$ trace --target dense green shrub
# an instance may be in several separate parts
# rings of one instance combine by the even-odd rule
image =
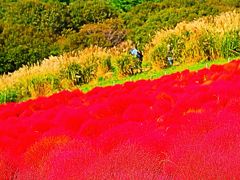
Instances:
[[[133,75],[138,73],[141,72],[142,68],[141,70],[141,62],[138,60],[139,59],[131,55],[127,54],[122,54],[116,61],[118,70],[121,75]]]
[[[100,47],[111,47],[115,46],[125,40],[126,35],[127,31],[123,28],[123,24],[121,20],[117,19],[110,19],[102,23],[94,24],[90,24],[84,25],[78,34],[79,35],[78,37],[79,47],[83,47],[82,48],[91,46],[96,45]]]
[[[18,94],[19,94],[17,90],[15,89],[6,89],[1,91],[0,92],[0,104],[6,103],[9,102],[16,102],[18,99]]]
[[[162,43],[155,47],[154,48],[152,53],[151,54],[150,60],[151,66],[156,68],[159,69],[157,68],[162,68],[166,67],[167,63],[167,44],[166,42],[162,42]]]
[[[240,30],[238,25],[239,19],[239,12],[229,12],[223,14],[216,17],[207,17],[190,23],[184,22],[180,23],[175,29],[168,31],[159,31],[153,40],[146,49],[147,53],[148,60],[151,64],[153,68],[160,68],[166,66],[167,47],[170,43],[172,45],[173,53],[174,64],[180,64],[184,62],[189,63],[194,63],[200,61],[206,61],[214,60],[220,58],[230,58],[235,57],[240,55]]]
[[[130,10],[135,6],[144,2],[160,2],[163,0],[120,0],[122,1],[118,0],[108,0],[112,6],[116,8],[117,10],[126,12]]]
[[[240,6],[240,1],[238,0],[223,0],[223,2],[227,5],[229,5],[234,6],[239,8]]]
[[[60,79],[57,77],[52,75],[48,75],[46,76],[32,77],[32,78],[23,82],[20,82],[11,87],[8,87],[0,91],[0,103],[12,102],[16,102],[31,98],[34,98],[40,96],[45,96],[57,91],[61,90],[61,86]]]
[[[80,64],[74,62],[70,64],[67,68],[67,69],[62,70],[62,76],[68,78],[66,79],[70,79],[75,85],[79,85],[88,83],[89,82],[94,78],[96,77],[97,70],[98,64],[98,62],[95,57],[91,57],[87,59],[88,60]]]
[[[22,97],[28,97],[26,96],[32,97],[45,96],[50,94],[56,90],[60,90],[60,82],[59,78],[55,77],[51,75],[47,75],[49,76],[41,77],[35,77],[33,78],[27,82],[27,87],[25,91],[22,91]],[[18,84],[19,88],[24,88],[24,85]]]
[[[184,54],[183,56],[183,52],[185,49],[185,36],[183,35],[179,36],[175,35],[170,36],[167,40],[167,45],[171,45],[172,46],[173,56],[175,62],[182,63],[185,59]]]
[[[218,39],[216,38],[219,38],[210,33],[205,33],[207,34],[203,34],[199,39],[198,44],[200,48],[201,49],[203,54],[202,55],[203,59],[208,60],[208,61],[212,59],[215,59],[215,55],[216,57],[218,52],[217,47],[217,43]]]
[[[12,72],[17,69],[18,69],[23,65],[28,65],[36,63],[40,60],[44,59],[50,55],[58,55],[59,53],[53,52],[54,46],[53,42],[55,37],[47,32],[42,33],[38,32],[36,28],[29,26],[19,25],[15,25],[7,26],[9,25],[4,25],[3,31],[0,35],[0,44],[2,44],[1,49],[0,63],[2,68],[1,67],[0,73],[8,72]]]
[[[89,1],[83,0],[78,0],[70,4],[69,8],[71,21],[71,26],[73,29],[78,31],[82,25],[90,23],[95,23],[102,22],[107,19],[117,17],[117,13],[113,8],[112,6],[111,6],[103,0],[94,1],[88,0]]]
[[[110,71],[114,71],[114,66],[112,65],[112,61],[110,56],[108,56],[104,58],[100,60],[100,61],[98,65],[98,70],[102,72],[100,73],[106,73]]]
[[[93,24],[83,29],[79,35],[79,31],[84,24],[102,22],[109,18],[118,17],[115,9],[103,0],[96,1],[88,0],[87,1],[83,0],[67,1],[49,0],[44,0],[42,1],[33,1],[1,2],[0,13],[0,47],[1,51],[0,62],[1,65],[0,74],[13,71],[18,69],[23,65],[36,63],[51,55],[59,55],[64,52],[86,47],[92,45],[97,39],[98,41],[97,45],[106,47],[116,45],[119,41],[123,41],[125,36],[125,31],[115,28],[116,26],[118,20],[114,21],[112,24],[110,23],[99,25],[96,24],[96,30],[91,31],[87,39],[83,38],[84,34],[84,29],[90,29]]]
[[[221,55],[225,58],[234,56],[239,55],[240,55],[240,30],[236,31],[234,31],[227,33],[224,34],[223,40],[221,48]]]
[[[204,3],[200,3],[197,1],[193,3],[190,1],[175,3],[166,1],[160,2],[162,3],[147,2],[140,4],[134,7],[128,12],[122,15],[122,19],[123,18],[127,27],[131,29],[130,33],[128,33],[128,39],[132,40],[138,47],[143,48],[146,43],[149,42],[157,30],[162,29],[166,29],[173,28],[180,22],[185,20],[190,21],[194,20],[196,18],[209,15],[215,15],[219,13],[218,7],[213,6],[209,6]],[[178,0],[175,1],[178,2]]]

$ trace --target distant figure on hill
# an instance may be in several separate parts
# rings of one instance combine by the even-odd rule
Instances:
[[[173,64],[173,60],[174,54],[173,45],[172,44],[168,44],[167,47],[167,61],[169,66],[172,66]]]
[[[138,58],[139,62],[139,66],[141,71],[142,71],[142,66],[143,56],[142,52],[136,49],[137,48],[132,48],[129,53],[135,57]]]

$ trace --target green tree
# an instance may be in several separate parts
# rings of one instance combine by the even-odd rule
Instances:
[[[75,30],[78,31],[82,25],[90,23],[95,23],[102,22],[107,19],[117,17],[117,13],[113,8],[112,6],[107,3],[103,0],[94,1],[92,0],[78,0],[72,3],[71,3],[69,7],[70,15],[72,23],[71,27]]]

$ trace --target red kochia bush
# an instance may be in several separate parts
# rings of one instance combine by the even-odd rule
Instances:
[[[185,71],[165,76],[156,80],[144,80],[103,88],[97,88],[85,94],[77,90],[72,92],[64,91],[47,98],[43,97],[21,103],[11,103],[0,106],[0,179],[144,179],[237,179],[240,175],[240,90],[240,61],[233,61],[224,65],[214,65],[207,69],[203,69],[196,72]]]

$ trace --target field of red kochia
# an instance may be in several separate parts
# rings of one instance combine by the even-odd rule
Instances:
[[[186,70],[180,73],[164,76],[156,80],[143,80],[109,87],[97,88],[85,94],[77,90],[72,92],[65,91],[49,97],[42,97],[22,103],[11,103],[0,106],[0,179],[144,179],[223,179],[232,179],[240,176],[240,61],[236,60],[224,65],[216,65],[194,72]]]

